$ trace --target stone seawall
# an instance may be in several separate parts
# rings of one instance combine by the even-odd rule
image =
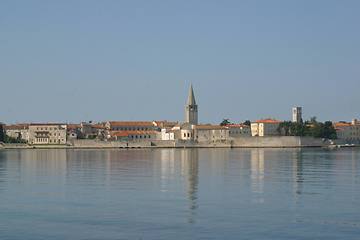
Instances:
[[[16,144],[2,144],[0,148],[9,149],[38,148],[44,148],[51,149],[49,148],[90,149],[122,148],[232,148],[230,147],[239,148],[287,148],[310,147],[324,147],[329,145],[321,139],[318,139],[307,137],[275,136],[277,137],[251,137],[235,138],[229,141],[217,142],[193,142],[177,140],[175,141],[163,141],[159,140],[151,141],[131,141],[127,142],[119,141],[113,141],[85,140],[72,140],[68,141],[67,145],[38,145]]]
[[[277,136],[275,137],[254,137],[238,138],[234,138],[232,142],[232,147],[257,148],[267,147],[270,148],[284,148],[305,147],[323,147],[327,144],[321,140],[323,139],[318,139],[310,137],[283,136]]]
[[[116,141],[107,141],[91,140],[87,140],[83,139],[85,140],[71,140],[69,143],[69,148],[142,148],[151,147],[152,143],[149,141],[128,142]]]

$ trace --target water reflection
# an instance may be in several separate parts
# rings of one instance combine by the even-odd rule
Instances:
[[[251,149],[251,175],[250,173],[251,181],[251,186],[252,192],[256,194],[256,198],[255,201],[260,203],[264,202],[263,194],[264,192],[264,167],[265,153],[265,149]]]
[[[3,229],[10,239],[15,239],[14,234],[24,233],[21,240],[31,235],[40,240],[47,234],[59,234],[61,239],[86,239],[89,231],[100,238],[113,239],[140,239],[138,233],[146,233],[149,239],[193,239],[192,232],[201,234],[197,238],[236,239],[240,233],[252,239],[260,239],[259,230],[273,234],[282,229],[290,229],[288,239],[310,232],[306,239],[310,239],[326,227],[329,233],[335,228],[343,228],[344,232],[359,232],[358,223],[360,194],[358,190],[360,186],[360,151],[356,149],[329,151],[321,149],[164,149],[104,150],[62,150],[12,150],[0,151],[0,240]],[[81,229],[84,231],[60,231],[59,225],[64,229]],[[42,228],[31,227],[33,222],[40,226],[47,226]],[[346,226],[339,226],[339,222],[346,222]],[[167,233],[159,238],[158,232]],[[245,235],[250,232],[254,235]]]
[[[188,199],[189,203],[189,213],[190,213],[188,221],[192,224],[194,222],[196,213],[196,209],[198,208],[197,201],[197,194],[199,178],[198,173],[199,175],[199,154],[198,149],[182,149],[181,152],[182,172],[186,180],[187,192]]]
[[[175,149],[161,149],[160,154],[160,158],[161,164],[160,168],[161,174],[161,191],[164,192],[168,191],[169,187],[169,181],[173,179],[174,179],[175,171]]]
[[[297,201],[298,203],[298,195],[301,195],[303,190],[303,185],[304,179],[303,168],[304,162],[303,164],[302,150],[300,149],[294,149],[292,154],[292,158],[291,158],[294,163],[293,166],[293,177],[294,175],[293,184],[293,191],[295,195],[294,198],[296,203]]]

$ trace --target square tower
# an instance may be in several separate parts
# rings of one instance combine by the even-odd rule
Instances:
[[[297,123],[301,123],[302,121],[302,107],[293,107],[292,110],[292,122]]]

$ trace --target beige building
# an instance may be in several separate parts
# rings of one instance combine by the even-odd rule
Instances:
[[[356,120],[358,119],[353,119],[351,123],[346,122],[342,122],[334,123],[334,127],[336,130],[338,140],[342,141],[346,143],[360,143],[360,121]]]
[[[272,119],[261,119],[263,120],[258,120],[255,122],[251,123],[251,132],[252,136],[257,136],[261,137],[266,136],[273,136],[280,135],[278,131],[278,128],[281,122],[281,121],[276,120]]]
[[[4,127],[5,133],[8,136],[15,139],[20,139],[27,142],[29,141],[29,124],[16,124],[12,125],[7,125]]]
[[[105,134],[106,128],[105,123],[98,123],[86,122],[82,122],[80,125],[80,130],[79,134],[81,138],[93,138],[91,139],[99,138],[101,139],[105,138],[106,132]]]
[[[37,124],[30,124],[29,127],[29,144],[50,145],[57,144],[57,145],[61,144],[66,144],[67,138],[67,125],[65,124],[51,123],[41,123]]]
[[[107,139],[112,140],[116,139],[117,140],[122,139],[142,141],[145,140],[150,140],[161,139],[161,130],[159,126],[156,125],[161,123],[159,121],[158,123],[151,121],[109,121],[105,123],[106,135]]]
[[[158,129],[154,122],[150,121],[108,121],[110,122],[106,122],[105,125],[106,129],[112,131],[149,131]]]
[[[227,127],[223,126],[206,124],[204,125],[194,125],[187,123],[183,123],[172,128],[170,132],[174,132],[174,138],[177,139],[185,141],[204,142],[223,142],[229,140],[229,130]]]
[[[229,129],[229,137],[235,138],[246,137],[251,137],[251,130],[250,126],[242,124],[229,124],[225,126]]]
[[[148,141],[161,139],[160,138],[161,133],[156,131],[150,131],[152,130],[146,131],[140,131],[134,130],[136,131],[111,131],[110,134],[110,138],[111,140],[120,141]]]
[[[194,128],[194,139],[198,142],[224,142],[228,140],[229,140],[229,130],[228,128],[224,126],[214,125],[195,125]]]
[[[174,138],[177,139],[187,141],[193,141],[194,139],[194,126],[196,126],[189,123],[182,123],[184,124],[179,124],[175,126],[170,130],[173,132],[174,132]]]

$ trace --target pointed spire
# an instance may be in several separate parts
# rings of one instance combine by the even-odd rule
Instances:
[[[187,103],[187,105],[196,105],[196,103],[193,89],[192,84],[190,86],[188,98]]]

